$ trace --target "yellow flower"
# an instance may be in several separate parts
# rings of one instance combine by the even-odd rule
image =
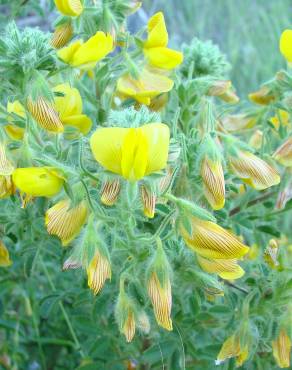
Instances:
[[[42,196],[49,197],[59,193],[63,185],[64,179],[57,169],[53,167],[31,167],[29,168],[18,168],[14,171],[12,175],[13,181],[16,187],[23,193],[33,196]]]
[[[142,185],[140,189],[141,191],[141,198],[143,206],[144,215],[149,218],[153,218],[155,214],[156,198],[157,200],[156,194],[152,191],[148,189],[147,188],[146,186]]]
[[[270,121],[277,130],[279,129],[280,125],[281,125],[284,127],[288,126],[290,118],[290,116],[288,112],[284,110],[280,109],[277,112],[277,114],[271,118],[270,117]]]
[[[277,162],[278,161],[281,164],[286,167],[291,167],[292,165],[292,136],[291,136],[277,149],[273,155],[273,156]]]
[[[14,119],[11,115],[8,118],[9,123],[8,124],[4,126],[4,128],[7,134],[11,139],[16,140],[22,140],[25,132],[24,128],[17,126],[13,123]],[[23,105],[17,100],[13,102],[8,102],[7,107],[7,112],[9,113],[13,113],[22,118],[26,118],[25,107],[24,109]]]
[[[8,250],[2,241],[0,239],[0,267],[7,267],[11,265],[12,263],[9,256],[9,252]]]
[[[208,95],[212,96],[216,96],[227,103],[234,104],[238,103],[239,99],[239,98],[236,94],[232,85],[231,81],[225,80],[216,80],[211,87],[208,92]]]
[[[99,251],[97,251],[91,261],[87,269],[88,281],[88,285],[95,295],[98,294],[104,285],[106,279],[111,279],[111,268],[110,263],[107,257],[102,255]]]
[[[206,221],[193,216],[192,216],[190,220],[192,228],[192,232],[191,234],[186,230],[182,224],[180,224],[180,230],[186,244],[197,253],[201,256],[212,259],[237,259],[246,254],[250,249],[242,243],[239,239],[230,232],[210,221]]]
[[[243,347],[241,346],[240,339],[237,335],[232,335],[224,342],[218,355],[217,358],[216,364],[219,364],[227,359],[234,357],[236,358],[236,367],[240,366],[245,362],[248,357],[248,346],[246,345]]]
[[[36,100],[28,99],[27,103],[27,107],[32,116],[39,125],[39,126],[48,131],[56,133],[60,133],[64,131],[64,128],[59,116],[52,103],[48,101],[42,97],[38,97]]]
[[[64,47],[71,39],[73,35],[73,28],[71,22],[67,22],[65,23],[60,24],[62,25],[57,26],[54,32],[51,41],[52,48],[53,47],[57,49]]]
[[[132,98],[141,104],[150,105],[152,99],[163,93],[169,92],[173,88],[174,82],[167,77],[157,74],[144,69],[140,74],[138,79],[133,78],[130,74],[126,74],[118,79],[117,86],[117,90],[119,94],[123,97],[128,98]]]
[[[287,61],[288,62],[292,62],[292,30],[288,29],[287,29],[281,34],[280,41],[280,51]]]
[[[167,125],[160,123],[150,123],[137,128],[126,128],[114,127],[97,129],[90,139],[91,149],[95,158],[103,167],[112,172],[118,174],[131,181],[135,181],[162,169],[166,167],[169,145],[169,129]]]
[[[226,130],[230,132],[236,132],[242,130],[251,128],[255,125],[257,121],[256,117],[251,116],[244,114],[235,114],[231,115],[226,115],[222,120],[223,125]]]
[[[150,297],[153,307],[157,323],[161,326],[167,330],[171,331],[172,330],[171,309],[172,304],[171,287],[170,281],[168,278],[162,285],[156,273],[154,271],[150,276],[148,283],[148,293]]]
[[[56,93],[60,93],[64,96],[55,96],[54,98],[55,108],[59,115],[61,121],[63,125],[73,126],[78,129],[81,133],[86,134],[91,130],[92,122],[90,118],[82,113],[83,106],[81,97],[79,91],[75,88],[70,87],[68,83],[62,84],[56,86],[53,90]]]
[[[12,178],[11,176],[4,176],[0,175],[0,199],[7,197],[15,193],[15,187],[13,183]]]
[[[290,368],[290,357],[291,345],[291,341],[286,332],[283,328],[279,334],[277,338],[277,339],[272,342],[273,355],[276,361],[278,366],[281,368]]]
[[[123,326],[121,329],[121,330],[125,336],[128,343],[131,342],[135,334],[135,326],[136,328],[134,313],[130,310],[129,310]]]
[[[225,201],[225,187],[224,174],[221,162],[219,160],[215,161],[212,160],[207,157],[205,157],[201,165],[201,174],[203,182],[204,188],[204,193],[209,203],[214,210],[218,210],[224,207]]]
[[[209,273],[214,273],[219,275],[222,279],[233,280],[241,278],[244,274],[245,273],[243,269],[237,264],[237,260],[235,259],[207,259],[203,257],[199,256],[197,256],[200,267],[205,271]]]
[[[266,162],[252,153],[245,151],[239,150],[237,157],[230,157],[229,161],[232,171],[247,184],[257,190],[262,190],[278,184],[280,181],[280,177],[278,172]]]
[[[72,43],[67,47],[61,49],[56,53],[60,59],[66,63],[84,70],[88,70],[94,68],[97,62],[103,58],[113,50],[113,37],[109,34],[105,34],[104,32],[98,31],[95,35],[91,37],[85,42],[78,40]]]
[[[146,58],[150,64],[156,67],[164,69],[172,69],[183,62],[183,55],[182,53],[166,47],[168,43],[168,35],[165,23],[164,16],[162,12],[158,12],[149,19],[148,24],[148,37],[143,46],[143,51]]]
[[[120,192],[121,187],[119,178],[112,181],[106,181],[103,185],[101,192],[101,201],[104,205],[111,206],[115,203],[117,199]]]
[[[58,202],[54,206],[47,210],[45,217],[45,222],[47,230],[49,234],[58,236],[61,240],[63,246],[67,246],[79,233],[87,218],[88,210],[85,201],[82,201],[76,205],[72,207],[70,200],[66,199]]]
[[[63,15],[70,16],[78,16],[83,12],[83,8],[82,4],[80,0],[55,0],[55,4],[57,8]]]
[[[251,102],[261,105],[268,105],[274,101],[275,99],[275,97],[272,92],[268,86],[264,86],[259,89],[259,90],[249,94],[248,96]]]
[[[123,280],[120,284],[120,292],[118,298],[116,307],[115,312],[116,319],[119,325],[120,332],[124,334],[127,342],[131,342],[135,334],[136,328],[136,321],[137,311],[134,303],[132,299],[125,293],[124,288],[124,283]]]

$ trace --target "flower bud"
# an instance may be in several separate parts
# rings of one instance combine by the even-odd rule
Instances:
[[[171,288],[170,277],[170,267],[166,256],[163,250],[162,245],[160,239],[157,243],[157,248],[155,256],[153,261],[149,268],[148,275],[148,279],[147,283],[148,293],[152,303],[157,323],[161,326],[167,330],[172,330],[171,310],[172,302]]]
[[[285,329],[283,328],[282,328],[279,333],[276,339],[277,340],[272,341],[272,343],[273,355],[276,361],[277,365],[281,368],[290,368],[290,358],[291,344],[291,340],[287,334]]]
[[[64,199],[55,204],[54,206],[47,210],[45,217],[45,222],[47,230],[49,234],[58,236],[61,240],[63,246],[67,246],[79,233],[86,220],[88,212],[87,206],[85,201],[82,201],[76,205],[72,205],[70,199]]]
[[[65,130],[59,116],[52,103],[48,102],[47,100],[42,97],[38,97],[34,102],[30,97],[27,102],[27,107],[32,116],[39,125],[39,126],[48,131],[57,133],[61,133]]]
[[[111,279],[111,268],[108,256],[101,253],[101,249],[100,251],[98,247],[96,251],[96,252],[89,265],[87,269],[88,281],[88,285],[95,295],[98,294],[104,285],[104,284],[107,279]]]
[[[292,136],[291,136],[274,152],[273,156],[277,162],[278,161],[281,164],[286,167],[292,167]]]
[[[278,184],[280,183],[280,178],[279,174],[276,169],[275,169],[262,159],[247,151],[238,150],[236,156],[230,156],[229,161],[232,171],[244,182],[252,187],[257,190],[262,190]]]
[[[280,109],[278,109],[276,115],[270,118],[269,120],[275,128],[277,131],[280,127],[281,126],[286,127],[289,123],[290,119],[290,116],[288,112],[284,110]]]
[[[75,16],[79,16],[83,11],[83,6],[81,0],[54,0],[55,2],[55,4],[59,12],[61,12],[63,15],[75,17]]]
[[[236,358],[236,367],[240,366],[245,362],[248,357],[248,345],[242,346],[241,341],[241,339],[239,335],[234,334],[228,338],[227,339],[223,344],[219,353],[217,357],[216,364],[217,365],[221,364],[223,362],[227,359],[234,357]]]
[[[8,250],[2,241],[0,239],[0,267],[7,267],[11,265],[12,263],[9,256],[9,252]]]
[[[269,242],[267,247],[264,252],[264,259],[269,266],[274,269],[278,269],[277,268],[279,265],[278,257],[279,253],[279,246],[278,242],[274,239],[271,239]]]
[[[207,259],[203,257],[199,256],[197,256],[198,262],[201,268],[205,271],[209,273],[214,273],[220,276],[222,279],[233,280],[241,278],[244,274],[245,273],[243,269],[237,264],[237,260],[235,259]]]
[[[143,184],[140,188],[141,194],[141,198],[143,206],[144,215],[149,218],[153,218],[155,213],[155,209],[157,196],[156,196],[155,192],[149,189],[144,185]]]
[[[12,174],[15,168],[11,161],[7,158],[5,147],[5,145],[4,144],[0,142],[0,176],[8,176]]]
[[[73,28],[71,22],[65,22],[67,23],[63,23],[56,27],[51,40],[51,44],[53,48],[58,49],[64,47],[71,39],[73,35]]]
[[[275,101],[275,97],[271,90],[268,86],[263,86],[257,91],[249,94],[248,96],[251,102],[261,105],[268,105],[273,102]]]
[[[208,92],[208,95],[212,96],[216,96],[222,100],[227,103],[234,104],[238,103],[239,102],[239,98],[236,94],[232,86],[232,85],[231,81],[225,81],[217,80],[219,81],[215,81],[211,87]]]
[[[113,180],[107,180],[103,185],[101,192],[101,201],[104,205],[109,206],[110,206],[114,205],[117,200],[118,196],[120,192],[121,188],[120,180],[119,179],[115,179]]]
[[[119,326],[120,332],[124,334],[128,343],[131,342],[135,334],[136,326],[135,318],[136,316],[136,308],[134,302],[126,293],[124,289],[124,284],[123,280],[120,284],[120,291],[117,302],[115,312],[115,316]]]
[[[13,183],[12,178],[11,176],[4,176],[0,175],[0,199],[5,198],[9,196],[14,194],[16,191],[15,187]]]
[[[291,199],[292,199],[292,184],[290,183],[283,189],[279,192],[276,203],[275,208],[279,210],[285,208],[286,203]]]
[[[255,125],[257,121],[257,117],[252,115],[244,114],[232,114],[234,115],[229,114],[229,115],[224,116],[222,120],[222,123],[225,129],[230,132],[235,132],[251,128]]]
[[[217,297],[223,297],[225,292],[217,288],[210,287],[206,287],[204,290],[204,294],[206,298],[209,302],[214,302]]]
[[[249,141],[249,146],[250,146],[258,150],[259,149],[261,148],[263,141],[263,132],[260,130],[256,130],[251,137]]]

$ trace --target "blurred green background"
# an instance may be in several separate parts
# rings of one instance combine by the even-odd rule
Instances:
[[[172,44],[179,45],[184,42],[189,42],[194,36],[204,40],[210,39],[215,43],[219,45],[221,50],[227,55],[232,67],[230,76],[239,94],[243,98],[249,92],[255,89],[262,83],[272,77],[278,69],[285,67],[285,61],[279,52],[278,41],[282,31],[286,28],[291,27],[292,19],[292,0],[155,0],[143,0],[143,7],[148,15],[160,10],[164,11]]]

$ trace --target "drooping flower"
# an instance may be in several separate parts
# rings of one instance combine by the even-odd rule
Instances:
[[[239,98],[236,94],[231,82],[232,81],[220,80],[216,80],[210,88],[207,94],[211,96],[215,96],[227,103],[234,104],[238,103],[239,99]]]
[[[149,105],[151,104],[152,99],[163,93],[167,93],[172,89],[174,84],[172,80],[165,76],[154,73],[147,70],[143,69],[137,80],[129,74],[126,74],[119,78],[117,84],[117,90],[122,98],[133,98],[138,102],[142,104]]]
[[[124,289],[124,284],[123,281],[120,285],[120,290],[116,306],[115,312],[115,316],[119,326],[120,332],[124,334],[128,343],[131,342],[135,334],[136,328],[136,311],[134,302],[132,298],[128,296]]]
[[[274,101],[275,101],[275,96],[271,90],[268,86],[263,86],[258,90],[249,94],[248,96],[251,102],[261,105],[268,105]]]
[[[272,117],[271,117],[269,121],[272,123],[276,130],[278,130],[280,127],[281,126],[285,127],[288,126],[290,120],[290,116],[288,112],[284,110],[280,109],[278,109],[276,115]]]
[[[245,114],[231,114],[223,117],[222,122],[223,125],[226,130],[230,132],[235,132],[251,128],[255,125],[257,121],[256,117],[247,115]]]
[[[292,62],[292,47],[291,49],[292,41],[292,30],[288,29],[285,29],[281,35],[280,40],[280,46],[279,44],[281,54],[282,54],[289,63]]]
[[[10,176],[4,176],[0,175],[0,199],[5,198],[9,196],[14,194],[16,190],[12,180],[12,177]]]
[[[101,192],[101,202],[106,205],[108,206],[112,206],[116,201],[120,192],[121,187],[119,179],[115,179],[111,181],[109,180],[104,182]]]
[[[153,218],[155,213],[155,209],[157,196],[156,195],[154,191],[152,191],[145,186],[143,184],[140,189],[141,193],[141,198],[143,206],[144,215],[149,218]]]
[[[88,281],[88,285],[95,295],[98,294],[104,285],[104,284],[107,279],[111,279],[111,268],[110,263],[108,258],[104,255],[97,249],[97,250],[89,265],[87,269]]]
[[[199,256],[197,256],[198,262],[201,268],[205,271],[209,273],[214,273],[218,275],[223,279],[233,280],[241,278],[244,274],[245,273],[243,269],[237,264],[237,260],[235,259],[207,259],[203,257]]]
[[[63,125],[53,103],[48,101],[44,97],[39,97],[34,100],[30,97],[27,102],[27,107],[32,116],[39,125],[39,126],[48,131],[56,133],[63,133],[64,129]]]
[[[64,47],[71,39],[73,35],[73,28],[71,22],[66,22],[57,26],[53,34],[51,40],[51,46],[57,49]]]
[[[131,181],[136,181],[152,173],[163,169],[166,167],[169,145],[169,129],[167,125],[160,123],[150,123],[137,128],[126,128],[114,127],[97,129],[90,139],[91,149],[95,158],[103,167],[112,172],[118,174]]]
[[[63,15],[70,16],[74,16],[72,17],[78,16],[83,12],[83,8],[82,3],[80,0],[54,0],[57,8]]]
[[[281,368],[289,368],[290,366],[290,359],[291,345],[291,341],[288,335],[287,334],[285,329],[281,329],[277,338],[272,343],[273,355],[276,361],[278,366]]]
[[[165,23],[164,16],[162,12],[158,12],[149,19],[148,24],[148,37],[143,46],[143,51],[146,58],[149,64],[156,67],[169,70],[174,68],[183,62],[183,55],[182,53],[169,48],[167,48],[168,40],[168,35]]]
[[[241,343],[240,342],[240,337],[234,334],[228,338],[227,339],[223,344],[217,358],[216,364],[219,364],[228,359],[231,358],[235,357],[236,359],[236,366],[238,367],[242,365],[246,360],[248,357],[248,346],[246,345],[242,347]]]
[[[88,209],[85,201],[80,202],[76,205],[72,205],[70,199],[64,199],[55,204],[54,206],[47,210],[45,217],[45,222],[47,230],[49,234],[58,236],[61,240],[63,246],[67,246],[79,233],[86,220],[88,213]]]
[[[247,151],[239,150],[236,157],[235,156],[229,157],[230,166],[233,172],[247,184],[257,190],[262,190],[278,184],[279,184],[280,180],[280,176],[276,169],[275,169],[266,162],[260,158],[253,154]]]
[[[105,34],[104,32],[98,31],[95,35],[91,37],[85,42],[78,40],[72,43],[68,46],[59,50],[57,54],[60,59],[73,67],[78,67],[79,69],[88,70],[94,68],[97,62],[102,59],[113,50],[113,37],[109,34]]]
[[[90,118],[84,114],[82,114],[83,106],[81,97],[79,91],[75,88],[73,88],[67,83],[56,86],[53,90],[57,94],[54,98],[55,108],[59,115],[61,121],[63,125],[71,126],[77,128],[81,133],[86,134],[91,130],[92,122]]]
[[[7,267],[11,265],[12,263],[12,261],[10,259],[9,252],[8,250],[2,241],[0,239],[0,267]]]
[[[291,136],[282,143],[278,149],[274,152],[273,156],[277,162],[286,167],[291,167],[292,165],[292,136]]]
[[[204,188],[204,194],[211,206],[214,210],[218,210],[224,207],[225,201],[225,185],[223,168],[220,160],[215,160],[217,161],[212,160],[206,156],[203,160],[201,164],[201,174],[203,182]]]
[[[12,175],[13,182],[15,185],[21,192],[31,196],[39,196],[50,197],[56,194],[61,191],[64,182],[64,178],[58,169],[51,167],[30,167],[26,168],[19,168],[15,169]]]
[[[4,128],[7,134],[11,139],[16,140],[22,140],[24,135],[24,128],[20,127],[13,123],[14,122],[14,118],[12,116],[8,116],[8,124],[4,126]],[[13,102],[8,102],[7,107],[7,111],[8,113],[12,113],[20,117],[21,118],[26,118],[25,107],[24,109],[23,105],[17,100]]]
[[[183,238],[186,244],[198,254],[203,257],[211,259],[236,259],[240,258],[248,252],[249,248],[242,243],[238,238],[228,231],[213,222],[200,219],[193,216],[189,219],[192,229],[191,235],[185,228],[181,222],[179,227]]]

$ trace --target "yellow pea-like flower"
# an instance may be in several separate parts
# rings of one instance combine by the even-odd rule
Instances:
[[[4,128],[8,136],[13,140],[22,140],[25,132],[24,128],[22,128],[18,126],[13,123],[14,119],[12,116],[8,116],[8,124],[4,126]],[[7,107],[7,112],[9,113],[13,113],[21,118],[26,118],[26,115],[24,106],[17,100],[13,102],[8,102]]]
[[[292,30],[288,29],[285,29],[281,35],[280,39],[280,43],[279,48],[280,46],[280,51],[287,61],[288,62],[292,62]]]
[[[241,347],[240,340],[239,336],[238,336],[234,334],[228,338],[227,339],[223,344],[219,353],[217,357],[216,364],[220,364],[226,360],[235,357],[236,361],[236,367],[240,366],[245,362],[248,357],[248,346]]]
[[[92,122],[90,118],[84,114],[82,114],[83,106],[81,97],[79,92],[76,88],[72,88],[68,83],[62,84],[56,86],[53,90],[56,93],[60,93],[64,96],[55,96],[54,98],[55,110],[58,112],[60,120],[64,126],[68,125],[74,127],[79,130],[82,134],[86,134],[91,130]]]
[[[148,293],[152,303],[157,323],[161,326],[167,330],[172,331],[171,308],[172,304],[171,285],[169,278],[162,285],[156,273],[154,271],[150,276],[148,283]]]
[[[248,97],[251,102],[261,105],[268,105],[274,101],[275,101],[275,97],[273,93],[268,86],[263,86],[258,90],[249,94]]]
[[[72,206],[69,199],[65,199],[58,202],[54,206],[47,210],[45,217],[45,222],[47,230],[49,234],[58,236],[61,240],[63,246],[67,246],[79,233],[86,220],[88,212],[87,206],[85,201],[82,201],[75,206]]]
[[[50,42],[52,46],[53,47],[57,49],[64,47],[71,39],[73,35],[73,28],[71,22],[66,22],[56,27],[56,28],[53,34]]]
[[[276,361],[278,366],[281,368],[289,368],[290,366],[290,359],[291,345],[291,341],[285,330],[286,329],[281,329],[279,334],[276,340],[272,341],[272,343],[273,355]]]
[[[28,168],[18,168],[13,172],[12,176],[13,182],[15,185],[21,192],[31,196],[40,196],[49,197],[55,195],[61,191],[64,181],[64,179],[60,173],[56,168],[52,167],[30,167]]]
[[[115,179],[111,181],[109,180],[104,183],[101,192],[101,201],[104,205],[111,206],[116,202],[121,189],[120,181],[119,179]]]
[[[130,74],[126,74],[118,79],[117,86],[117,90],[119,94],[123,97],[128,98],[132,98],[141,104],[150,105],[152,101],[152,99],[156,97],[161,94],[169,92],[173,87],[174,84],[172,80],[165,76],[160,75],[149,71],[145,69],[139,75],[138,79],[133,78]]]
[[[278,130],[281,125],[284,127],[288,126],[290,120],[290,116],[288,112],[284,110],[280,109],[279,108],[276,115],[270,118],[270,122],[272,123],[276,130]]]
[[[276,161],[286,167],[291,167],[292,165],[292,136],[285,140],[284,142],[275,152],[273,155]]]
[[[257,121],[256,117],[251,116],[244,114],[234,114],[232,115],[226,115],[222,120],[223,125],[226,130],[230,132],[235,132],[247,129],[254,127]]]
[[[225,201],[225,184],[223,168],[221,163],[219,160],[215,161],[211,160],[211,159],[207,157],[202,161],[201,168],[201,174],[203,182],[204,188],[204,193],[206,198],[211,206],[214,210],[218,210],[224,207]]]
[[[149,218],[153,218],[155,214],[155,209],[157,197],[155,193],[146,187],[147,186],[142,185],[140,189],[141,193],[141,198],[143,206],[144,215]]]
[[[240,258],[248,252],[249,248],[242,243],[238,238],[228,231],[213,222],[200,219],[196,217],[192,216],[190,220],[192,228],[191,234],[185,229],[182,223],[180,225],[180,230],[183,238],[186,244],[199,255],[206,258],[215,259],[236,259]]]
[[[243,269],[237,264],[237,260],[235,259],[207,259],[203,257],[199,256],[197,256],[198,262],[201,268],[205,271],[209,273],[214,273],[218,275],[223,279],[233,280],[241,278],[244,274],[245,273]]]
[[[143,46],[143,52],[150,65],[160,68],[169,70],[174,68],[183,62],[183,55],[182,53],[169,48],[167,48],[168,40],[168,35],[165,23],[164,16],[162,12],[158,12],[149,19],[148,24],[148,37]]]
[[[57,54],[60,59],[66,63],[74,67],[77,67],[84,70],[89,70],[95,67],[96,63],[103,58],[113,50],[113,38],[110,34],[106,34],[102,31],[98,31],[95,35],[91,37],[85,42],[78,40],[72,43],[68,46],[59,50]]]
[[[166,166],[168,156],[170,133],[167,125],[160,123],[150,123],[137,128],[126,128],[114,127],[97,129],[90,139],[91,149],[96,160],[106,169],[122,176],[126,179],[132,181],[136,181],[154,172],[164,169]]]
[[[2,241],[0,239],[0,267],[7,267],[11,265],[12,263],[12,261],[10,259],[9,252],[8,250]]]
[[[257,190],[263,190],[280,183],[280,176],[276,169],[271,166],[266,162],[252,153],[245,151],[239,150],[236,157],[230,157],[229,160],[230,166],[233,172],[244,182],[252,187]]]
[[[83,12],[83,8],[82,4],[80,0],[55,0],[55,4],[58,10],[64,15],[69,16],[74,16],[72,17],[78,16]]]
[[[87,269],[88,283],[89,288],[92,290],[95,295],[98,294],[104,285],[104,284],[107,279],[111,279],[111,268],[110,263],[107,257],[102,255],[99,250],[97,250],[89,265]]]
[[[4,176],[0,175],[0,199],[5,198],[15,193],[15,187],[13,183],[12,178],[11,176]]]

